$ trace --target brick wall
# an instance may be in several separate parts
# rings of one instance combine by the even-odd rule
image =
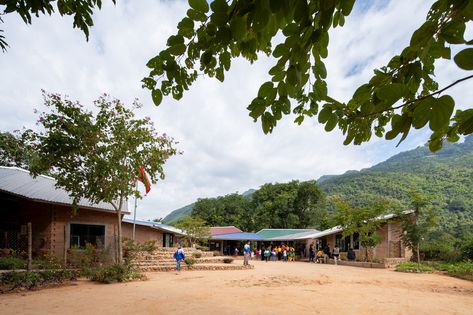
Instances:
[[[140,243],[150,240],[156,240],[156,247],[163,247],[163,232],[157,229],[140,225],[136,225],[135,236],[135,240]],[[124,222],[122,224],[122,233],[124,238],[132,239],[133,224]]]

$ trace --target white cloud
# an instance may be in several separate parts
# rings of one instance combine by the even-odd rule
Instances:
[[[87,105],[101,93],[106,92],[129,103],[137,96],[145,105],[139,114],[151,116],[159,131],[167,133],[180,142],[179,147],[185,154],[171,158],[165,167],[166,179],[153,186],[150,195],[139,201],[138,218],[162,217],[170,211],[194,201],[200,197],[210,197],[255,188],[266,182],[313,179],[325,174],[340,174],[348,170],[368,167],[400,151],[413,148],[427,140],[429,134],[422,130],[413,133],[399,148],[395,148],[396,143],[377,139],[361,146],[343,146],[343,137],[339,131],[327,133],[313,120],[307,120],[300,126],[295,125],[289,117],[279,123],[272,135],[263,135],[259,122],[254,124],[245,108],[256,94],[261,83],[269,79],[267,72],[274,60],[264,57],[253,65],[241,59],[234,60],[224,83],[211,79],[200,79],[179,103],[167,97],[158,109],[153,105],[148,91],[142,89],[140,81],[147,73],[146,62],[164,47],[167,37],[175,32],[178,21],[184,16],[187,6],[185,1],[119,1],[115,7],[106,1],[103,9],[95,13],[89,43],[80,31],[72,29],[72,19],[54,16],[34,19],[32,26],[25,26],[18,16],[6,15],[4,27],[10,48],[8,52],[0,56],[1,82],[0,86],[1,130],[13,130],[25,126],[32,127],[37,118],[32,109],[42,107],[41,88],[51,92],[65,93]],[[408,43],[410,35],[424,20],[430,4],[423,1],[396,0],[377,4],[367,9],[358,8],[346,21],[346,25],[331,32],[329,55],[327,61],[330,94],[345,101],[353,93],[356,87],[370,78],[373,68],[382,66]],[[447,85],[458,77],[458,70],[453,66],[442,63],[438,81]],[[460,87],[454,92],[460,100],[472,99],[472,92]]]

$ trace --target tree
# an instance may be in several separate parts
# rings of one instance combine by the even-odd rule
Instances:
[[[327,72],[324,61],[328,54],[329,30],[345,24],[345,18],[351,13],[355,0],[230,0],[213,0],[209,6],[207,0],[189,0],[190,9],[177,26],[177,34],[168,37],[167,48],[148,61],[149,75],[142,80],[143,86],[150,90],[155,104],[160,105],[164,95],[171,95],[178,101],[199,76],[199,71],[222,82],[231,66],[231,60],[241,56],[252,62],[256,61],[260,52],[278,59],[269,72],[271,80],[262,84],[257,95],[248,106],[249,114],[255,121],[260,120],[264,134],[271,132],[283,115],[296,114],[295,123],[301,124],[305,118],[317,116],[319,123],[325,124],[325,131],[332,131],[337,125],[346,137],[344,144],[360,144],[370,140],[373,134],[391,140],[402,134],[399,143],[405,139],[412,128],[419,129],[428,123],[432,132],[428,147],[433,151],[440,150],[445,139],[452,142],[458,141],[460,135],[473,134],[473,108],[454,112],[455,100],[444,92],[449,88],[473,77],[468,75],[441,89],[435,81],[435,61],[439,59],[452,60],[451,47],[459,46],[462,50],[454,56],[453,61],[462,70],[473,71],[473,48],[464,48],[473,42],[464,38],[467,23],[473,19],[473,2],[468,0],[436,0],[428,12],[426,20],[413,34],[409,45],[389,61],[387,65],[375,70],[369,82],[358,87],[349,101],[343,102],[329,96],[326,80]]]
[[[354,208],[342,198],[338,197],[334,197],[331,201],[335,210],[333,220],[343,228],[343,238],[358,233],[361,246],[365,249],[365,260],[368,261],[369,257],[369,251],[379,244],[384,239],[377,231],[385,222],[382,216],[387,213],[390,206],[390,202],[384,199],[380,199],[371,205],[366,207]]]
[[[14,166],[26,169],[29,169],[30,159],[31,161],[32,152],[31,147],[28,145],[31,132],[30,130],[27,130],[22,133],[18,132],[13,133],[7,132],[0,132],[0,165],[7,166]]]
[[[51,15],[56,11],[62,16],[66,15],[74,17],[73,27],[82,30],[86,36],[87,41],[89,36],[89,27],[93,27],[92,13],[96,6],[100,10],[102,6],[102,0],[44,0],[40,1],[34,0],[0,0],[0,5],[6,6],[1,14],[7,14],[17,12],[26,24],[32,24],[32,15],[39,17],[40,14],[47,14]],[[5,36],[1,35],[4,30],[0,30],[0,48],[5,52],[8,45],[5,40]],[[0,23],[3,23],[3,21],[0,16]],[[116,0],[110,0],[115,4]],[[52,5],[56,1],[56,6]]]
[[[253,193],[252,200],[254,211],[254,219],[255,229],[268,228],[297,228],[318,227],[325,218],[323,214],[324,196],[317,186],[315,181],[300,182],[298,181],[292,181],[288,183],[264,184],[260,189]]]
[[[159,179],[164,179],[163,166],[167,159],[176,153],[173,139],[165,135],[158,134],[149,118],[137,119],[132,109],[128,109],[118,99],[111,99],[106,95],[99,97],[94,103],[97,110],[96,114],[83,108],[81,104],[55,94],[44,94],[45,104],[50,111],[41,113],[39,121],[45,131],[36,134],[34,146],[35,155],[32,162],[31,171],[34,176],[46,171],[52,170],[56,181],[56,186],[64,189],[69,192],[75,207],[81,198],[86,198],[96,203],[103,202],[111,204],[116,211],[118,223],[117,257],[120,263],[122,259],[121,222],[124,206],[130,196],[140,198],[141,194],[133,185],[137,177],[140,166],[144,166],[153,184]],[[141,106],[136,100],[132,105],[136,108]]]
[[[190,216],[186,216],[174,224],[174,226],[180,229],[185,233],[183,237],[191,246],[198,241],[204,242],[205,243],[210,235],[210,228],[207,224],[203,219]]]
[[[241,195],[235,193],[224,196],[220,196],[216,198],[208,198],[198,199],[193,208],[192,215],[194,217],[200,218],[206,222],[209,226],[220,226],[233,225],[238,227],[243,230],[250,230],[252,226],[251,218],[249,218],[251,212],[251,204],[249,199]]]
[[[415,251],[417,263],[420,264],[420,244],[437,223],[437,217],[433,207],[429,205],[428,199],[424,196],[418,193],[413,193],[412,198],[412,207],[413,212],[409,215],[403,216],[402,227],[404,232],[402,235],[402,240],[405,245],[413,251]]]

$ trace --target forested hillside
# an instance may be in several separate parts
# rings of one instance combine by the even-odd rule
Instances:
[[[324,175],[318,181],[319,189],[324,192],[326,196],[341,195],[354,206],[364,206],[381,196],[396,199],[402,202],[406,208],[410,206],[410,196],[413,191],[417,191],[429,197],[434,205],[438,206],[442,218],[441,223],[441,230],[457,229],[455,230],[468,229],[473,226],[473,135],[469,135],[463,143],[453,144],[446,143],[441,151],[434,154],[425,146],[397,154],[389,159],[370,168],[359,171],[349,171],[342,175]],[[184,215],[190,215],[194,204],[192,204],[172,212],[165,218],[163,222],[174,222]],[[255,191],[251,190],[243,194],[250,199]]]

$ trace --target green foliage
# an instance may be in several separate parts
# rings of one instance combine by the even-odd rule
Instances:
[[[21,133],[19,132],[12,133],[6,132],[0,132],[0,165],[5,166],[13,166],[22,168],[29,169],[30,161],[32,157],[32,149],[28,141],[31,135],[31,130],[27,130]]]
[[[26,264],[25,260],[17,257],[11,256],[6,256],[4,257],[0,257],[0,270],[9,270],[20,269],[24,269],[26,268]]]
[[[152,183],[156,183],[158,179],[164,179],[163,166],[167,159],[176,153],[173,139],[157,133],[150,118],[138,119],[132,110],[141,106],[136,100],[133,104],[133,109],[128,109],[117,99],[111,99],[106,95],[99,97],[94,103],[97,112],[85,110],[81,104],[55,94],[44,94],[45,104],[51,111],[41,113],[39,121],[45,132],[36,133],[32,144],[35,154],[31,167],[31,172],[34,176],[53,169],[57,187],[65,189],[72,199],[75,209],[80,198],[85,198],[95,203],[105,202],[111,204],[118,214],[118,256],[121,261],[121,214],[126,201],[131,195],[141,199],[141,193],[131,184],[136,180],[140,166],[144,166]]]
[[[52,15],[56,11],[62,16],[73,16],[73,27],[82,30],[86,36],[88,41],[89,35],[89,28],[93,26],[92,14],[95,8],[101,9],[102,4],[102,0],[47,0],[43,1],[29,0],[15,1],[1,0],[0,4],[5,6],[3,12],[0,14],[7,14],[16,12],[26,24],[32,24],[32,16],[39,17],[40,14],[45,14]],[[4,41],[4,36],[0,35],[0,47],[4,52],[8,44]],[[56,2],[56,6],[52,6],[54,2]],[[114,4],[116,0],[111,0]],[[3,23],[1,18],[0,22]],[[1,29],[0,32],[4,32]]]
[[[228,264],[232,263],[234,259],[232,258],[224,258],[223,261],[224,263]]]
[[[424,242],[420,242],[420,252],[423,259],[428,260],[436,260],[452,262],[457,261],[461,258],[461,254],[458,248],[457,242],[456,238],[451,235],[446,233],[442,233],[442,235],[428,239]]]
[[[184,262],[187,264],[185,265],[191,266],[195,264],[196,262],[196,260],[192,258],[187,257],[187,258],[184,259]]]
[[[324,204],[325,200],[323,193],[321,192],[314,181],[301,182],[297,181],[292,181],[288,183],[265,184],[261,186],[259,190],[255,191],[252,196],[253,213],[254,213],[252,220],[254,230],[258,230],[262,228],[299,228],[314,227],[319,228],[323,226],[326,215]]]
[[[418,193],[414,193],[412,196],[412,212],[407,215],[401,216],[402,223],[402,228],[404,232],[401,236],[404,245],[411,249],[416,254],[417,262],[420,263],[420,245],[429,232],[433,229],[437,223],[437,216],[435,212],[435,208],[429,205],[429,200],[424,196]]]
[[[251,210],[251,203],[249,199],[239,194],[229,194],[231,195],[222,196],[212,199],[208,198],[200,199],[195,203],[191,213],[193,217],[201,218],[203,220],[210,226],[219,226],[236,225],[245,230],[251,228],[251,223],[248,219],[248,215]]]
[[[429,273],[433,272],[434,268],[432,266],[410,262],[402,262],[397,266],[395,270],[401,272],[416,272]]]
[[[461,254],[463,259],[467,259],[473,261],[473,237],[469,237],[471,238],[465,240],[461,247]]]
[[[191,255],[195,258],[201,258],[202,257],[202,253],[198,252],[196,252]]]
[[[373,248],[383,240],[381,235],[376,232],[386,221],[381,217],[385,214],[394,212],[393,205],[390,200],[380,199],[369,206],[360,208],[353,208],[345,199],[338,197],[332,197],[330,202],[335,210],[333,217],[334,222],[343,228],[343,237],[349,236],[358,233],[361,246],[366,249],[365,254],[365,260],[368,261],[369,257],[369,250]]]
[[[0,273],[0,293],[22,289],[26,289],[30,290],[51,284],[60,284],[66,281],[76,280],[79,275],[79,271],[71,270],[59,269],[61,270],[50,270],[30,272],[23,271],[19,272],[13,271],[2,273]]]
[[[444,140],[456,142],[460,135],[473,134],[473,109],[454,111],[455,101],[448,95],[439,95],[450,87],[473,76],[467,76],[440,91],[435,80],[435,61],[439,59],[451,60],[451,49],[457,45],[473,45],[463,37],[467,23],[473,19],[473,5],[471,1],[441,0],[435,1],[428,13],[425,22],[413,33],[409,45],[382,67],[374,71],[374,75],[367,83],[360,86],[346,103],[336,100],[329,95],[326,79],[327,71],[324,61],[328,54],[329,29],[344,25],[346,16],[350,14],[355,1],[336,0],[330,1],[311,0],[307,1],[289,0],[285,1],[213,0],[208,8],[207,1],[191,0],[187,15],[179,22],[177,34],[170,37],[167,42],[168,47],[150,60],[147,65],[150,69],[149,75],[142,80],[143,86],[150,90],[156,105],[160,105],[163,95],[171,95],[178,101],[197,78],[200,72],[223,81],[233,58],[243,57],[253,63],[261,53],[275,57],[275,64],[269,71],[272,80],[262,84],[257,95],[248,106],[249,114],[255,121],[260,120],[264,134],[271,132],[283,115],[296,115],[295,122],[301,124],[305,117],[318,116],[319,123],[324,124],[326,132],[338,127],[346,136],[344,144],[360,144],[370,140],[373,133],[377,136],[392,140],[401,134],[400,142],[406,138],[411,128],[419,129],[428,123],[432,131],[429,147],[434,152],[442,147]],[[455,64],[460,68],[468,71],[473,70],[472,48],[465,48],[454,57]]]
[[[107,284],[117,282],[125,282],[135,280],[143,280],[146,278],[135,270],[131,265],[127,264],[113,264],[100,267],[96,268],[92,270],[92,273],[88,277],[93,281]]]
[[[190,245],[196,243],[199,239],[201,242],[205,242],[210,234],[210,228],[205,221],[199,218],[193,217],[185,217],[175,223],[175,227],[176,227],[184,231],[185,235],[182,236]]]
[[[71,267],[79,268],[81,272],[84,276],[90,276],[93,272],[94,269],[104,264],[110,263],[110,254],[108,250],[104,250],[98,249],[90,243],[86,243],[86,247],[82,249],[78,248],[72,248],[68,250],[68,262]]]
[[[471,261],[463,261],[465,262],[449,263],[436,263],[433,265],[436,270],[445,271],[450,275],[456,277],[468,280],[473,280],[473,262]]]

